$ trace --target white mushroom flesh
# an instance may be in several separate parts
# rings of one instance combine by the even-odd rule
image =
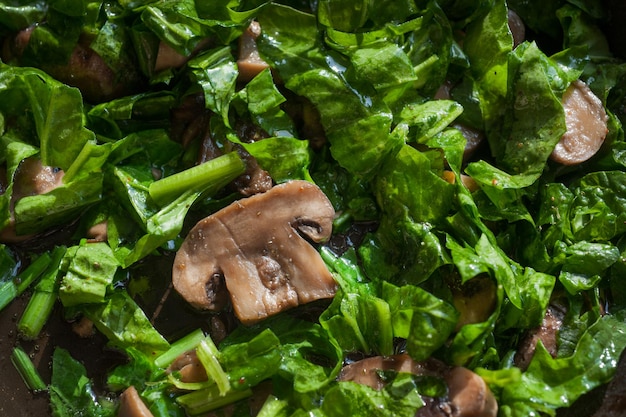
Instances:
[[[239,54],[237,63],[239,71],[239,80],[245,82],[249,81],[265,69],[270,66],[260,57],[256,41],[261,33],[261,28],[258,22],[253,21],[239,39]]]
[[[450,403],[452,403],[455,416],[464,417],[495,417],[497,414],[497,403],[495,398],[482,378],[477,374],[464,367],[454,367],[446,374],[445,378],[448,386]]]
[[[220,307],[214,304],[215,297],[220,295],[214,291],[216,281],[220,276],[224,279],[235,314],[243,324],[251,324],[284,310],[320,299],[332,298],[336,290],[336,283],[317,250],[304,239],[301,233],[314,242],[321,242],[330,238],[334,210],[329,200],[318,187],[306,181],[291,181],[274,187],[267,192],[240,200],[199,222],[193,227],[176,255],[173,270],[173,286],[195,308],[214,310]]]
[[[566,131],[552,152],[551,157],[554,161],[566,165],[574,165],[579,164],[589,159],[599,151],[608,132],[608,117],[601,101],[584,82],[577,80],[568,87],[564,94],[562,100],[565,113]]]
[[[120,417],[153,417],[153,415],[143,401],[134,386],[130,386],[120,395],[120,404],[117,416]]]

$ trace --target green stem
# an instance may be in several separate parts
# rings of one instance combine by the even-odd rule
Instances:
[[[18,347],[13,350],[11,357],[11,361],[29,389],[36,391],[45,390],[47,387],[27,354],[20,348]]]
[[[196,348],[205,337],[204,333],[201,329],[197,329],[182,338],[171,344],[170,348],[155,359],[155,365],[160,368],[165,368],[171,364],[176,358],[186,352]]]
[[[38,257],[25,269],[14,278],[0,284],[0,311],[18,296],[22,294],[27,288],[41,276],[48,266],[51,260],[51,256],[47,253],[43,253]]]
[[[47,321],[57,300],[57,293],[55,292],[35,291],[26,307],[22,316],[19,321],[17,326],[18,330],[25,339],[30,340],[36,339]]]
[[[230,390],[226,395],[221,395],[218,387],[215,385],[206,389],[192,392],[181,396],[175,400],[184,407],[190,415],[196,415],[205,413],[233,403],[248,397],[252,395],[252,391],[249,389],[241,391],[235,390]]]
[[[49,254],[45,272],[38,274],[42,276],[33,293],[19,321],[17,326],[23,337],[30,340],[36,339],[49,318],[58,296],[58,276],[59,268],[66,251],[65,247],[60,246],[55,248],[51,256]]]
[[[48,267],[52,259],[49,253],[45,252],[36,259],[22,272],[18,275],[15,281],[17,289],[17,295],[21,295],[27,288],[41,276]]]
[[[222,156],[177,173],[153,182],[149,187],[149,192],[152,198],[157,204],[164,205],[170,202],[187,190],[194,190],[211,193],[216,192],[238,176],[245,172],[245,164],[236,152],[231,152]]]
[[[3,282],[0,286],[0,311],[6,307],[11,301],[17,297],[17,287],[13,280]]]
[[[221,396],[226,395],[230,389],[230,383],[229,378],[219,362],[219,357],[220,353],[211,338],[208,335],[199,345],[196,350],[198,358],[204,367],[209,378],[215,381],[220,394]]]
[[[257,415],[257,417],[277,417],[288,416],[288,402],[284,400],[280,400],[274,396],[270,394],[267,398],[261,409]]]

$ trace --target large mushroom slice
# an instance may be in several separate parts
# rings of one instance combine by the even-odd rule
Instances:
[[[291,181],[277,186],[264,193],[240,200],[202,220],[193,227],[177,253],[173,268],[173,286],[194,307],[207,310],[220,310],[229,297],[236,315],[243,324],[251,324],[284,310],[320,299],[334,297],[336,284],[317,250],[308,243],[302,235],[314,242],[321,242],[330,239],[334,210],[329,200],[317,186],[306,181]]]
[[[562,102],[565,112],[566,132],[555,147],[551,155],[552,160],[565,165],[574,165],[584,162],[589,159],[599,151],[608,132],[608,117],[601,101],[583,81],[575,80],[568,88],[563,95]]]

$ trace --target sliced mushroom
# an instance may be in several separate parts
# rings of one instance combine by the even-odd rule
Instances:
[[[513,48],[517,47],[520,44],[525,40],[525,26],[522,20],[518,14],[512,10],[508,9],[508,24],[513,40]]]
[[[451,91],[454,85],[454,83],[453,82],[449,80],[445,80],[440,86],[433,96],[433,99],[438,100],[449,100],[451,97]]]
[[[238,192],[245,196],[249,196],[268,191],[273,185],[273,180],[270,174],[260,166],[254,157],[242,147],[237,147],[237,151],[246,164],[246,171],[232,182],[232,184]],[[259,127],[251,123],[243,121],[238,121],[235,128],[238,136],[244,143],[251,143],[259,141],[269,137],[267,133]]]
[[[198,309],[216,310],[220,308],[217,298],[224,296],[224,289],[217,283],[224,282],[236,315],[243,324],[251,324],[284,310],[320,299],[332,298],[336,290],[336,283],[317,250],[306,241],[300,233],[314,242],[321,242],[330,238],[334,214],[334,210],[329,200],[317,186],[306,181],[291,181],[274,187],[267,192],[240,200],[202,220],[193,227],[176,255],[173,268],[173,285],[183,298]]]
[[[255,21],[252,21],[248,28],[241,36],[239,40],[239,54],[237,63],[239,70],[239,80],[243,82],[248,82],[265,69],[270,66],[260,57],[256,41],[261,33],[261,28],[259,23]]]
[[[351,381],[368,386],[379,391],[385,386],[385,382],[381,375],[380,371],[391,370],[397,372],[410,373],[418,375],[431,375],[433,376],[442,375],[448,368],[442,363],[438,361],[420,362],[415,361],[407,354],[399,354],[390,356],[377,356],[371,357],[357,361],[343,367],[338,377],[339,381]]]
[[[18,169],[15,174],[14,179],[14,186],[12,198],[15,202],[23,197],[44,194],[60,186],[64,175],[63,171],[57,168],[43,165],[40,159],[36,157],[30,157],[21,162]]]
[[[86,232],[87,239],[91,242],[106,242],[108,238],[108,230],[107,232],[108,225],[107,221],[102,221],[90,227]]]
[[[174,360],[166,370],[171,373],[176,371],[180,372],[180,378],[182,382],[199,382],[206,381],[208,378],[204,367],[198,358],[195,349],[190,351],[189,351],[182,354]]]
[[[164,42],[160,42],[159,45],[155,64],[154,68],[155,72],[159,72],[165,70],[165,69],[178,68],[182,66],[187,62],[188,59],[189,58],[175,50],[172,46]]]
[[[608,117],[601,101],[584,82],[576,79],[568,88],[563,95],[562,102],[565,112],[566,132],[555,147],[551,155],[552,160],[565,165],[576,165],[588,160],[599,151],[608,132]]]
[[[446,382],[448,389],[448,394],[446,398],[424,398],[425,406],[417,411],[416,416],[423,417],[496,417],[498,408],[495,398],[482,378],[475,373],[464,367],[448,367],[443,363],[433,359],[423,362],[414,361],[408,354],[401,354],[386,357],[378,356],[361,360],[348,365],[343,368],[338,377],[339,381],[352,381],[380,390],[385,386],[385,382],[381,377],[381,371],[392,371],[439,377]]]
[[[120,417],[154,417],[139,395],[135,387],[130,385],[120,396],[120,404],[117,416]]]
[[[110,100],[136,92],[143,83],[137,69],[132,66],[126,66],[123,70],[116,72],[112,70],[103,58],[90,47],[91,39],[83,38],[75,47],[66,65],[42,65],[42,69],[64,83],[78,88],[87,102],[98,103]]]
[[[528,331],[524,338],[523,338],[515,355],[514,360],[515,365],[523,370],[527,369],[533,357],[538,342],[541,341],[544,346],[551,355],[551,356],[556,357],[558,350],[558,332],[562,326],[566,311],[566,306],[556,303],[551,303],[548,307],[542,321],[541,325]]]
[[[454,416],[473,417],[481,417],[496,416],[498,408],[495,398],[484,381],[480,376],[466,368],[462,367],[453,367],[445,376],[449,391],[448,394],[454,410]]]
[[[70,55],[67,63],[57,63],[41,62],[36,65],[57,79],[69,85],[79,88],[87,101],[94,103],[102,102],[136,92],[143,85],[143,81],[136,66],[129,65],[117,71],[113,71],[99,54],[90,47],[93,37],[86,35],[82,35]],[[33,31],[38,25],[34,25],[20,31],[14,36],[6,39],[2,50],[3,60],[20,63],[22,56],[30,41]]]
[[[450,127],[457,129],[463,136],[466,140],[463,157],[463,161],[467,162],[473,155],[485,142],[485,136],[483,132],[464,123],[455,122],[450,125]],[[451,94],[454,84],[447,79],[439,88],[434,95],[432,99],[439,100],[450,100],[452,96]]]
[[[464,150],[463,157],[463,161],[467,162],[474,154],[485,142],[485,136],[483,132],[468,125],[461,123],[454,123],[450,126],[455,128],[460,131],[463,136],[466,140],[466,144]]]
[[[480,323],[486,321],[495,309],[497,303],[496,286],[492,279],[487,275],[480,275],[467,281],[461,285],[455,285],[451,288],[453,299],[453,304],[460,313],[456,328],[457,331],[466,324]]]
[[[465,174],[461,174],[460,177],[461,182],[470,192],[474,192],[480,188],[477,182],[471,177]],[[444,170],[442,174],[443,179],[447,181],[448,183],[452,184],[456,184],[456,175],[453,171],[449,170]]]
[[[88,318],[83,316],[81,319],[73,323],[72,324],[72,331],[76,334],[81,338],[89,338],[95,335],[95,331],[96,332],[94,323]]]
[[[29,42],[33,30],[35,29],[36,25],[33,25],[19,31],[15,36],[8,36],[4,38],[2,53],[2,60],[7,63],[9,63],[21,57]]]
[[[168,69],[172,69],[179,68],[186,64],[190,59],[203,49],[207,48],[211,43],[210,38],[205,38],[199,42],[190,55],[183,55],[165,42],[161,41],[158,48],[154,69],[155,72],[159,72]]]
[[[0,231],[0,242],[18,242],[26,240],[33,235],[17,235],[15,229],[15,220],[13,217],[14,206],[18,200],[24,197],[44,194],[62,185],[62,180],[64,175],[64,171],[53,167],[42,165],[41,160],[37,157],[30,157],[23,160],[16,171],[13,178],[13,187],[10,205],[11,217],[10,224]]]
[[[261,167],[253,156],[248,153],[245,149],[239,147],[238,152],[242,159],[246,165],[246,171],[238,177],[231,183],[231,187],[244,196],[250,196],[256,194],[263,193],[270,190],[273,186],[273,180],[270,174]]]

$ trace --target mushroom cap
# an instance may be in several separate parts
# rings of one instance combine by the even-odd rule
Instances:
[[[608,132],[608,117],[601,101],[584,82],[576,79],[568,88],[563,95],[562,102],[565,113],[566,131],[555,147],[551,155],[552,160],[565,165],[576,165],[589,159],[599,151]]]
[[[236,316],[245,324],[251,324],[284,310],[319,299],[334,297],[336,289],[336,283],[317,250],[308,243],[302,235],[314,242],[321,242],[329,239],[335,212],[329,200],[317,186],[306,181],[297,180],[275,186],[267,192],[237,201],[197,223],[189,233],[176,255],[173,268],[173,285],[182,297],[196,308],[208,310],[220,310],[229,296]]]
[[[120,395],[120,405],[117,416],[120,417],[153,417],[153,415],[143,401],[134,386],[130,386]]]

